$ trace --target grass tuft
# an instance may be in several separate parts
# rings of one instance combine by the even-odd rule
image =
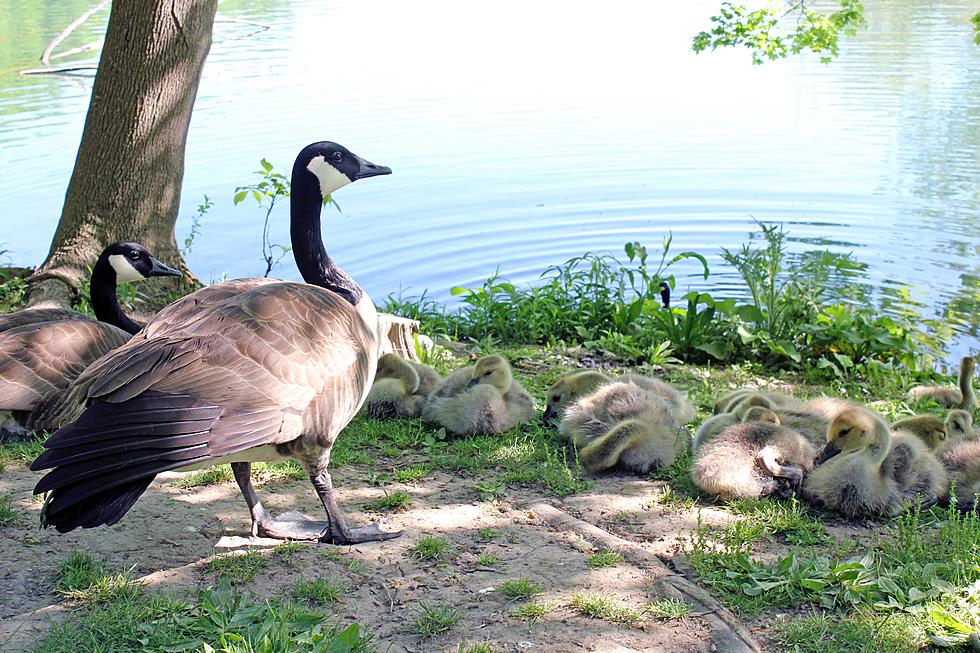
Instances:
[[[415,632],[424,639],[447,632],[453,629],[461,617],[461,611],[441,604],[430,606],[420,602],[421,612],[416,616]]]
[[[609,550],[604,550],[589,556],[587,560],[588,566],[594,568],[603,568],[617,566],[622,560],[622,556],[617,552]]]
[[[402,491],[396,491],[365,504],[365,510],[373,512],[401,512],[407,510],[411,505],[411,499],[409,493]]]
[[[428,536],[421,539],[415,546],[411,548],[412,556],[421,560],[442,560],[448,552],[449,543],[446,539],[435,536]]]
[[[514,616],[520,619],[534,624],[555,608],[555,604],[548,602],[540,602],[532,600],[518,606],[511,612]]]
[[[619,624],[630,625],[636,624],[640,618],[640,614],[636,611],[615,599],[604,596],[594,592],[585,592],[577,594],[573,597],[571,605],[585,615]]]
[[[693,611],[692,606],[688,603],[678,599],[669,598],[656,601],[651,603],[645,608],[644,612],[662,621],[682,619],[691,615]]]
[[[504,582],[498,589],[506,598],[513,600],[529,599],[544,592],[540,585],[527,579],[518,579]]]
[[[142,586],[133,581],[129,572],[114,574],[108,573],[106,563],[96,559],[89,554],[74,550],[61,565],[54,591],[64,597],[88,603],[102,604],[117,600],[129,600],[142,594]]]
[[[228,579],[235,584],[240,584],[252,581],[261,569],[265,568],[269,563],[269,557],[256,551],[249,551],[241,554],[234,553],[221,555],[210,560],[203,567],[205,571]]]
[[[312,581],[300,581],[295,584],[293,591],[293,597],[308,604],[322,606],[330,604],[338,603],[346,590],[342,585],[328,582],[324,579],[320,578]]]
[[[0,527],[17,526],[21,520],[21,515],[17,509],[13,506],[13,497],[9,494],[0,494]]]
[[[478,564],[482,566],[491,567],[496,565],[502,562],[500,558],[494,554],[490,553],[481,553],[478,558]]]

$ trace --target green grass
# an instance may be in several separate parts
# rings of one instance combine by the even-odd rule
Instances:
[[[449,543],[446,539],[436,536],[427,536],[419,540],[415,546],[410,549],[413,557],[422,560],[442,560],[448,552],[449,547]]]
[[[365,504],[365,510],[373,512],[402,512],[408,509],[412,503],[410,495],[406,492],[402,491],[396,491]]]
[[[534,624],[555,608],[555,604],[548,602],[541,602],[531,600],[516,607],[512,610],[512,614],[517,618]]]
[[[369,570],[369,566],[361,560],[354,558],[349,561],[347,565],[347,569],[350,573],[357,574],[364,574]]]
[[[743,517],[751,523],[759,524],[772,533],[782,535],[788,543],[800,545],[816,545],[825,543],[829,537],[823,524],[812,516],[803,504],[794,498],[789,500],[762,499],[742,499],[729,502],[725,506],[730,512]]]
[[[22,465],[30,465],[44,450],[43,443],[46,439],[46,434],[35,434],[34,437],[23,440],[10,441],[0,444],[0,462],[17,464]]]
[[[497,556],[491,553],[481,553],[478,558],[478,565],[486,567],[492,567],[500,563],[501,559]]]
[[[415,633],[424,639],[448,632],[454,628],[462,616],[460,609],[454,609],[442,604],[430,606],[420,602],[420,613],[416,616]]]
[[[584,615],[624,625],[635,625],[640,619],[640,613],[615,599],[593,592],[577,593],[572,600],[571,605]]]
[[[232,582],[238,584],[248,583],[253,580],[260,570],[269,565],[270,557],[254,550],[239,554],[226,554],[215,557],[208,561],[203,567],[206,572],[227,578]]]
[[[815,613],[809,616],[795,617],[775,623],[776,639],[786,651],[794,653],[877,653],[884,651],[897,653],[921,650],[914,639],[908,639],[910,633],[902,632],[909,617],[898,615],[891,617],[883,615],[876,618],[869,612],[850,615],[836,613],[821,614]]]
[[[511,600],[522,600],[529,599],[544,592],[540,585],[527,579],[516,579],[507,581],[501,584],[498,590],[502,595]]]
[[[311,581],[298,581],[294,587],[292,595],[297,600],[313,605],[323,606],[330,604],[339,603],[342,597],[346,592],[346,588],[339,584],[329,582],[322,578]]]
[[[457,646],[457,653],[495,653],[488,642],[479,642],[481,643],[469,644],[462,643]]]
[[[131,651],[213,651],[217,653],[251,653],[300,650],[323,653],[368,653],[375,650],[371,637],[356,624],[346,626],[327,623],[324,615],[291,602],[272,600],[256,601],[236,591],[225,581],[219,588],[202,590],[193,598],[160,593],[122,598],[71,612],[63,622],[54,625],[33,650],[37,653],[76,653],[80,651],[98,651],[102,653],[123,653]]]
[[[429,474],[429,470],[427,466],[423,465],[415,465],[401,468],[394,469],[393,477],[396,482],[405,483],[415,482],[423,479]]]
[[[300,552],[306,550],[307,546],[298,542],[293,542],[283,542],[277,545],[272,549],[271,554],[274,557],[289,565],[294,565],[294,555]]]
[[[692,606],[688,603],[678,599],[668,598],[649,603],[643,611],[658,620],[666,621],[682,619],[691,615],[693,611]]]
[[[22,515],[13,505],[13,497],[9,494],[0,494],[0,527],[16,526],[20,523]]]
[[[58,577],[54,590],[56,594],[71,599],[87,603],[106,603],[116,600],[129,600],[142,594],[142,586],[133,581],[129,572],[114,574],[108,572],[106,563],[86,553],[74,550],[59,568]]]
[[[230,465],[218,465],[198,471],[189,474],[173,481],[172,485],[177,488],[186,489],[216,485],[234,480],[234,476],[232,471]]]
[[[486,527],[482,527],[477,530],[478,537],[484,542],[491,542],[502,537],[502,534],[498,531],[492,528]]]
[[[608,550],[606,550],[590,555],[587,559],[587,563],[589,567],[596,569],[617,566],[622,560],[622,556],[616,552]]]

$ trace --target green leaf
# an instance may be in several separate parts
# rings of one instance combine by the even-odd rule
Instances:
[[[727,350],[722,343],[714,342],[710,342],[694,346],[695,348],[708,354],[718,360],[725,360],[728,358],[729,354]]]
[[[273,165],[264,158],[262,158],[260,163],[261,163],[262,168],[267,172],[271,172],[273,168]]]
[[[455,286],[450,289],[450,295],[456,296],[468,294],[472,294],[471,290],[467,288],[458,286]]]
[[[709,274],[709,267],[706,258],[698,253],[691,251],[685,251],[675,256],[668,262],[668,266],[678,261],[690,258],[693,258],[697,260],[702,264],[703,272],[703,278],[708,280]]]
[[[243,201],[248,194],[248,190],[241,190],[234,195],[233,200],[233,204],[236,205]]]

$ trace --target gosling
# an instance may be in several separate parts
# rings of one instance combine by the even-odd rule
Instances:
[[[689,401],[686,394],[677,390],[667,383],[653,378],[630,372],[624,375],[623,381],[637,385],[665,402],[678,424],[685,425],[694,420],[696,416],[696,409]]]
[[[971,413],[964,410],[955,409],[948,412],[945,422],[945,425],[949,438],[954,441],[966,439],[972,439],[976,438],[977,434],[973,427],[973,422]]]
[[[668,466],[690,446],[690,434],[678,421],[667,401],[632,382],[614,382],[599,387],[593,394],[582,397],[566,408],[559,429],[560,434],[578,450],[579,460],[584,470],[591,474],[615,468],[641,474]]]
[[[939,452],[946,446],[948,434],[945,422],[934,415],[918,415],[898,420],[891,425],[892,434],[904,433],[913,435],[919,438],[932,452]]]
[[[772,411],[762,407],[752,407],[745,415],[760,421],[748,421],[729,427],[716,438],[697,450],[691,469],[692,480],[704,491],[725,500],[744,498],[760,498],[772,496],[789,497],[798,491],[805,476],[812,468],[816,450],[803,436],[793,430],[779,424],[779,417]]]
[[[951,480],[955,482],[955,491],[958,508],[965,511],[974,510],[980,500],[980,455],[980,440],[962,440],[953,443],[943,455],[942,461],[948,472]]]
[[[768,409],[772,408],[771,402],[764,395],[757,393],[752,393],[739,402],[733,411],[716,414],[704,420],[696,432],[693,443],[693,449],[696,450],[706,443],[714,439],[728,428],[744,421],[747,413],[753,408],[760,407]]]
[[[941,406],[955,408],[971,411],[978,406],[977,397],[973,387],[973,379],[976,373],[976,359],[972,356],[965,356],[961,361],[957,388],[938,386],[916,386],[909,390],[909,400],[915,400],[927,397],[932,399]]]
[[[533,402],[529,394],[513,378],[509,363],[502,356],[490,355],[478,359],[474,365],[458,370],[442,381],[426,401],[422,410],[422,418],[428,422],[438,424],[454,435],[485,435],[503,432],[532,419],[533,415]]]
[[[440,375],[429,367],[401,357],[393,353],[387,353],[379,358],[375,380],[365,401],[364,410],[367,414],[376,419],[388,419],[393,417],[410,418],[420,416],[426,400],[441,379]]]
[[[546,397],[546,404],[542,419],[543,424],[550,424],[560,417],[568,406],[581,397],[593,393],[601,386],[613,382],[610,378],[602,373],[594,370],[573,371],[564,375],[547,390]]]
[[[817,457],[814,467],[803,483],[803,496],[809,501],[849,517],[880,516],[894,516],[899,514],[919,496],[922,506],[931,505],[946,493],[948,485],[946,472],[922,442],[914,437],[892,436],[888,426],[879,416],[863,408],[854,406],[844,410],[833,419],[827,434],[827,444]]]
[[[734,411],[740,403],[753,396],[762,396],[766,398],[772,406],[789,407],[798,404],[798,400],[791,395],[785,393],[773,391],[764,391],[745,388],[741,388],[730,392],[719,398],[713,405],[713,414],[720,414]]]

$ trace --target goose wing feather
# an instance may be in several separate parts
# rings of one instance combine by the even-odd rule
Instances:
[[[70,320],[95,321],[92,317],[72,310],[61,308],[29,308],[0,316],[0,332],[36,323],[53,321]]]

